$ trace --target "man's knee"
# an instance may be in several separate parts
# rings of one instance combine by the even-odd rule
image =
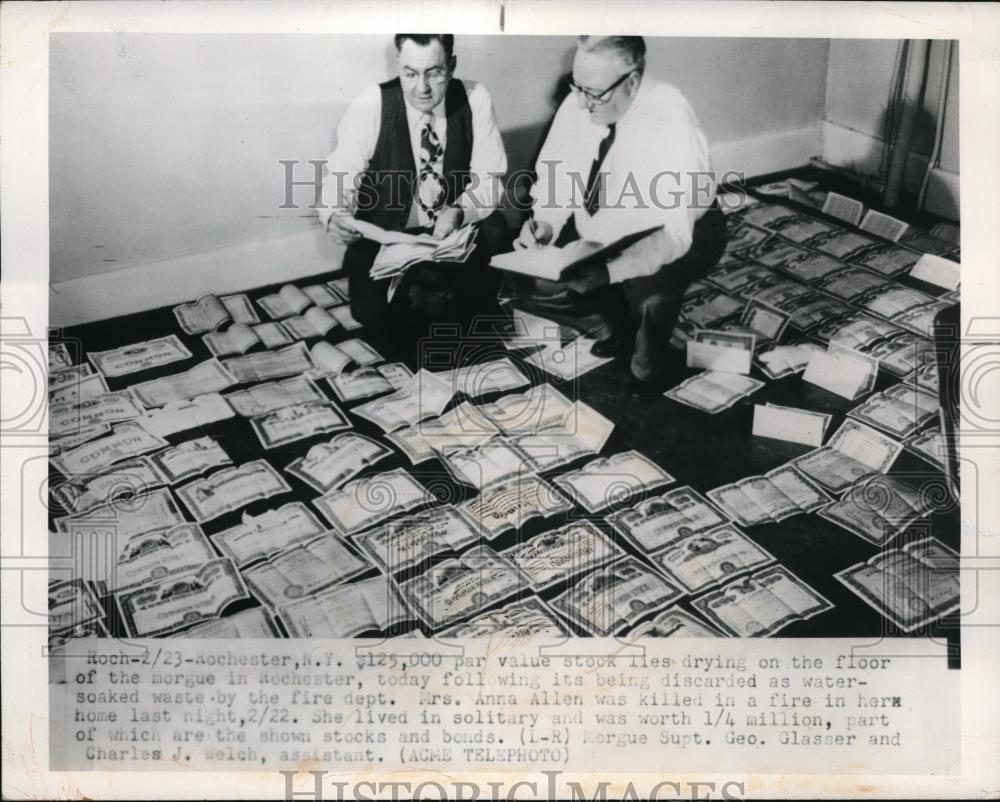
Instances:
[[[513,240],[513,235],[502,212],[497,210],[478,223],[479,231],[478,238],[491,256],[511,250]]]
[[[664,324],[670,323],[679,314],[683,301],[683,291],[664,290],[650,293],[638,300],[635,310],[640,320],[646,320]]]
[[[388,319],[388,304],[381,304],[374,302],[370,299],[351,297],[350,302],[351,316],[364,327],[379,327]]]

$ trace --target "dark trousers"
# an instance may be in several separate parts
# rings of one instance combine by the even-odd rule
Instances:
[[[474,251],[465,263],[446,263],[424,262],[408,268],[391,301],[387,296],[390,280],[373,280],[368,274],[380,248],[378,243],[363,239],[348,246],[343,261],[343,268],[348,278],[352,317],[367,328],[394,339],[407,339],[425,334],[430,323],[457,323],[464,328],[469,325],[477,314],[496,314],[496,297],[499,280],[498,271],[488,266],[491,255],[510,249],[511,235],[502,214],[495,212],[480,222]],[[423,233],[426,229],[416,229],[410,233]]]
[[[668,343],[680,313],[686,291],[690,285],[707,274],[720,260],[725,250],[726,232],[725,218],[721,211],[713,207],[697,221],[694,227],[692,246],[684,256],[669,264],[664,265],[655,273],[622,282],[617,314],[611,314],[615,331],[635,331],[635,339],[630,368],[633,375],[642,380],[649,381],[660,378],[663,374],[668,352]]]
[[[725,250],[726,232],[725,217],[714,204],[693,226],[692,246],[685,255],[671,263],[663,265],[656,273],[601,287],[586,294],[575,293],[564,283],[517,277],[510,292],[526,310],[579,330],[594,338],[605,339],[614,336],[635,336],[631,366],[632,374],[643,381],[652,381],[663,376],[669,352],[669,341],[680,312],[687,288],[695,281],[705,276],[720,260]],[[572,217],[555,244],[561,246],[578,237]]]

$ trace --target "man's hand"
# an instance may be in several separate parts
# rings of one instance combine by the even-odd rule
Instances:
[[[445,238],[461,226],[464,218],[464,213],[460,208],[450,207],[440,212],[441,213],[437,216],[432,236],[439,241]]]
[[[327,227],[327,234],[337,243],[343,245],[349,245],[361,238],[360,233],[352,227],[348,221],[351,219],[346,215],[334,213],[329,220]]]
[[[514,244],[515,249],[539,248],[548,245],[551,241],[553,237],[553,230],[550,224],[529,219],[525,223],[522,228],[518,238]]]
[[[610,279],[606,261],[589,261],[574,269],[563,279],[563,283],[571,290],[579,294],[585,294],[609,283]]]

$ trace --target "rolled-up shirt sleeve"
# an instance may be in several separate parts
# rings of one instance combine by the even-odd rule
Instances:
[[[544,222],[552,227],[554,234],[553,239],[557,238],[573,211],[571,199],[574,188],[572,184],[574,174],[579,176],[579,169],[574,173],[572,168],[579,159],[578,137],[574,137],[574,130],[589,133],[581,124],[580,116],[573,107],[571,97],[565,100],[556,113],[535,165],[536,180],[531,189],[532,204],[532,216],[536,222]]]
[[[326,160],[326,174],[323,181],[323,203],[315,209],[321,223],[327,228],[331,216],[337,211],[353,215],[355,198],[354,188],[359,177],[367,168],[373,155],[378,136],[381,116],[381,95],[379,86],[375,85],[368,88],[349,105],[337,126],[335,149]]]
[[[502,199],[503,179],[507,169],[507,158],[490,94],[482,84],[466,82],[468,101],[472,115],[473,143],[470,164],[471,183],[460,198],[458,204],[464,214],[464,222],[473,223],[483,219],[499,208]]]

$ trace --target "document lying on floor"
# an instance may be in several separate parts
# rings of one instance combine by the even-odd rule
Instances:
[[[491,259],[490,266],[556,282],[570,269],[592,259],[607,259],[618,254],[627,248],[658,230],[662,229],[662,225],[631,233],[611,243],[605,244],[587,240],[577,240],[563,247],[552,246],[519,250],[495,256]]]

